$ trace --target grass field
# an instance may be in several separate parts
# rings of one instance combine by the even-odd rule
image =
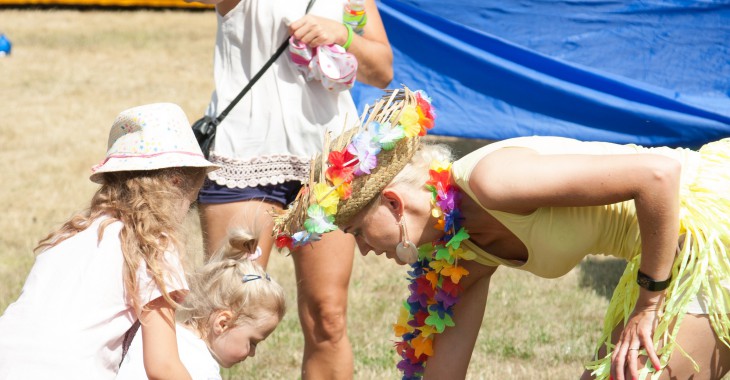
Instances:
[[[88,179],[89,168],[103,158],[109,126],[119,111],[140,104],[164,101],[180,104],[192,121],[202,115],[212,88],[212,60],[216,18],[212,12],[164,11],[130,11],[22,10],[0,9],[0,29],[13,43],[13,55],[0,58],[0,211],[0,313],[17,297],[33,260],[32,249],[39,239],[77,210],[85,207],[95,187]],[[467,378],[472,379],[576,379],[582,372],[582,363],[590,358],[613,279],[611,275],[621,268],[611,261],[591,260],[562,278],[548,281],[519,271],[499,270],[493,280],[487,310]],[[406,296],[405,269],[383,259],[357,256],[352,278],[349,311],[349,334],[354,346],[356,379],[398,379],[391,329],[401,300]],[[278,329],[258,348],[256,357],[225,373],[228,379],[298,379],[302,344],[296,312],[293,266],[288,256],[274,255],[269,270],[286,289],[290,311]],[[199,253],[201,245],[196,217],[192,213],[189,220],[191,253]],[[479,142],[448,139],[462,153]]]

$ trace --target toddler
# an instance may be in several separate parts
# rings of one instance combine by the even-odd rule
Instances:
[[[177,335],[180,358],[194,379],[199,380],[221,379],[219,366],[228,368],[255,354],[257,344],[264,340],[275,329],[285,313],[285,301],[282,287],[271,279],[261,266],[253,261],[260,253],[253,234],[241,230],[232,234],[223,248],[190,277],[190,291],[177,314]],[[144,338],[135,337],[120,369],[117,380],[132,380],[144,378],[144,364],[142,352]]]

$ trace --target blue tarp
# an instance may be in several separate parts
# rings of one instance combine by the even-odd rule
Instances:
[[[438,114],[433,134],[494,140],[527,135],[550,135],[651,146],[662,145],[696,147],[706,142],[730,136],[730,1],[662,1],[444,0],[379,0],[378,6],[394,52],[394,79],[389,88],[397,88],[401,83],[413,89],[424,89],[432,98]],[[352,90],[360,110],[383,92],[358,83]]]

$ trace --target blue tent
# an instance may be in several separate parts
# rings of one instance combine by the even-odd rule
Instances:
[[[389,88],[404,84],[413,89],[424,89],[432,98],[438,114],[433,134],[494,140],[527,135],[550,135],[651,146],[662,145],[696,147],[706,142],[730,136],[730,1],[639,0],[520,0],[380,0],[378,4],[394,53],[394,79]],[[352,91],[360,109],[383,92],[358,83]]]

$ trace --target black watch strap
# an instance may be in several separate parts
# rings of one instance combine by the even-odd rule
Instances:
[[[662,291],[666,289],[669,285],[672,279],[671,275],[668,279],[661,281],[657,281],[645,274],[639,270],[637,276],[637,284],[643,288],[652,291]]]

